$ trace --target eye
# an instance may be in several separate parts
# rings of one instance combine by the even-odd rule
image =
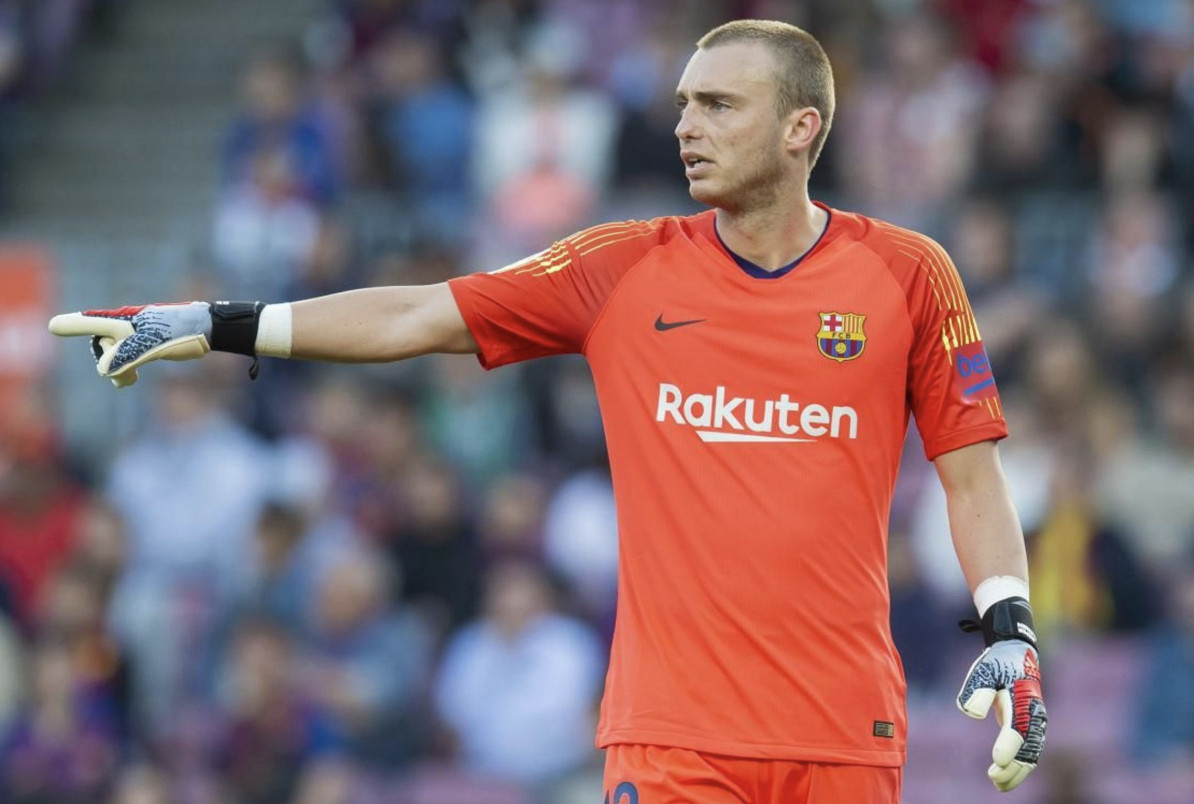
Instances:
[[[713,100],[709,105],[712,110],[717,111],[722,111],[727,110],[731,107],[723,101],[719,100]]]
[[[687,103],[684,99],[677,98],[675,102],[675,107],[680,110],[682,110],[686,107]]]

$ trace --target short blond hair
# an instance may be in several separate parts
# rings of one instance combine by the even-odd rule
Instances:
[[[734,20],[712,29],[698,40],[697,47],[704,50],[721,45],[745,42],[763,42],[775,56],[778,66],[776,77],[777,93],[777,113],[781,118],[797,108],[812,107],[818,109],[823,125],[809,148],[809,168],[816,163],[831,126],[835,105],[834,83],[832,69],[826,53],[816,38],[801,28],[784,22],[765,20]]]

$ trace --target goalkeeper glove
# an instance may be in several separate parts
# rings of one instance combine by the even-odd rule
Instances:
[[[62,336],[91,335],[91,347],[98,373],[108,378],[119,388],[137,382],[137,367],[154,360],[187,360],[200,358],[212,349],[243,354],[255,357],[249,376],[256,378],[258,366],[254,349],[262,303],[230,302],[190,302],[178,304],[157,304],[70,313],[55,316],[49,323],[50,332]]]
[[[970,668],[957,698],[958,707],[971,718],[984,719],[993,705],[1001,728],[992,752],[993,761],[988,770],[988,776],[999,791],[1007,792],[1017,787],[1036,766],[1045,743],[1047,715],[1041,692],[1040,675],[1031,608],[1023,597],[1011,597],[992,604],[983,615],[981,622],[965,621],[960,624],[965,631],[982,631],[987,647]]]

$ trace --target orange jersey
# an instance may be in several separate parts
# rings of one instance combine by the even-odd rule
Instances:
[[[906,729],[903,672],[890,635],[886,556],[889,509],[909,416],[914,414],[928,457],[1007,433],[981,339],[955,267],[940,246],[924,236],[856,214],[833,210],[821,240],[791,269],[766,276],[746,271],[719,241],[714,212],[594,227],[506,269],[451,280],[451,289],[487,368],[553,353],[583,353],[592,368],[605,427],[618,512],[620,555],[617,619],[598,735],[599,746],[636,742],[735,756],[891,766],[903,764]]]

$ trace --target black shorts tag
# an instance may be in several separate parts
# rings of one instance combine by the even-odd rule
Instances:
[[[873,736],[885,738],[894,738],[894,722],[874,721],[873,726]]]

